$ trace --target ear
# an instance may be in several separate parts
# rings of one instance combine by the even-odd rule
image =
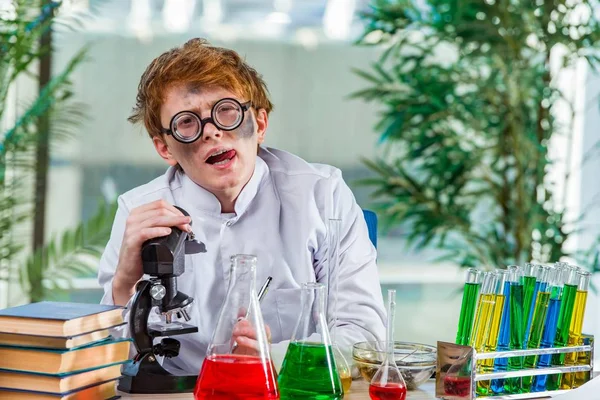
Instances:
[[[257,133],[257,138],[258,144],[262,144],[265,140],[265,136],[268,125],[268,117],[267,113],[265,109],[260,109],[256,111]]]
[[[169,148],[164,139],[164,138],[157,136],[153,136],[153,143],[157,152],[170,166],[174,166],[178,164],[171,153]]]

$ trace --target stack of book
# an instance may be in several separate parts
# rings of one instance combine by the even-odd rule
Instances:
[[[0,399],[23,400],[29,399],[44,400],[111,399],[117,398],[116,383],[121,374],[121,365],[128,361],[130,339],[116,339],[110,336],[109,329],[123,324],[122,307],[93,304],[55,302],[40,302],[17,307],[0,310]]]

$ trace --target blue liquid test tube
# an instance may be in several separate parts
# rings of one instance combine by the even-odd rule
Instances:
[[[555,272],[553,281],[549,284],[551,285],[550,291],[551,293],[546,320],[540,345],[540,348],[549,348],[553,347],[556,333],[559,314],[561,303],[561,299],[563,283],[562,265],[557,265],[554,267],[561,270]],[[546,390],[547,375],[538,375],[533,378],[531,392],[541,392]],[[551,366],[552,355],[542,355],[538,357],[537,368],[545,368]]]
[[[496,351],[504,351],[509,350],[510,340],[510,313],[509,309],[510,303],[510,281],[505,281],[503,292],[505,299],[499,334],[497,347]],[[500,358],[495,360],[494,365],[494,372],[500,372],[507,371],[508,362],[508,358]],[[494,379],[491,383],[491,389],[493,393],[498,394],[504,393],[504,379]],[[515,265],[506,267],[509,271],[521,268]]]

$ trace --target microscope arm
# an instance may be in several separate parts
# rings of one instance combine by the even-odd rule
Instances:
[[[152,300],[149,292],[152,285],[150,281],[142,280],[136,286],[136,291],[131,306],[129,321],[131,336],[139,356],[150,353],[152,352],[153,344],[153,340],[148,331],[148,318],[152,308]]]

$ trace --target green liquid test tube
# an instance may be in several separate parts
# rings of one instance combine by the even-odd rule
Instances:
[[[523,320],[524,326],[524,337],[523,342],[524,348],[527,348],[534,311],[534,309],[540,282],[539,275],[542,270],[542,266],[537,264],[527,263],[524,272],[524,276],[522,277],[522,281],[524,288]]]
[[[569,331],[571,323],[579,281],[577,267],[571,266],[563,268],[563,274],[564,284],[561,305],[559,313],[556,333],[554,347],[563,347],[567,345],[569,336]],[[556,390],[560,388],[562,378],[562,374],[553,374],[548,376],[546,390]],[[552,356],[552,366],[563,366],[565,361],[565,353],[560,354],[556,354]]]
[[[477,304],[480,289],[483,275],[481,271],[473,268],[467,269],[467,275],[465,283],[461,308],[456,338],[456,344],[463,345],[469,345]]]
[[[495,352],[497,347],[500,328],[504,306],[505,298],[503,294],[504,287],[509,273],[507,270],[495,270],[496,278],[495,303],[488,335],[484,347],[484,352]],[[488,380],[484,381],[477,381],[476,393],[481,396],[488,396],[493,394],[491,387],[491,381]],[[489,373],[494,371],[494,359],[486,359],[478,362],[477,368],[479,373]]]
[[[578,346],[583,344],[582,331],[589,285],[591,277],[590,273],[586,271],[578,271],[578,275],[579,281],[575,299],[575,303],[569,331],[568,346]],[[578,373],[565,373],[562,379],[561,388],[565,390],[576,388],[585,382],[585,373],[579,373],[583,379],[576,379]],[[565,354],[565,365],[571,366],[577,364],[579,358],[585,359],[586,354],[578,353],[574,352]]]
[[[509,307],[510,313],[510,342],[509,346],[511,350],[523,350],[524,327],[523,320],[524,289],[521,278],[522,269],[511,271],[509,278],[510,286],[510,303]],[[506,378],[504,384],[504,390],[505,394],[517,394],[521,392],[522,382],[522,378]],[[523,357],[512,357],[508,359],[508,371],[522,370],[523,366]]]
[[[547,266],[540,266],[538,274],[538,283],[539,289],[535,303],[531,326],[527,343],[527,349],[535,349],[540,347],[541,340],[546,320],[551,292],[550,291],[551,286],[554,282],[558,272],[554,268]],[[522,383],[521,393],[529,393],[531,389],[531,385],[533,380],[533,376],[523,376]],[[537,362],[537,356],[533,355],[524,357],[524,369],[534,369]]]

